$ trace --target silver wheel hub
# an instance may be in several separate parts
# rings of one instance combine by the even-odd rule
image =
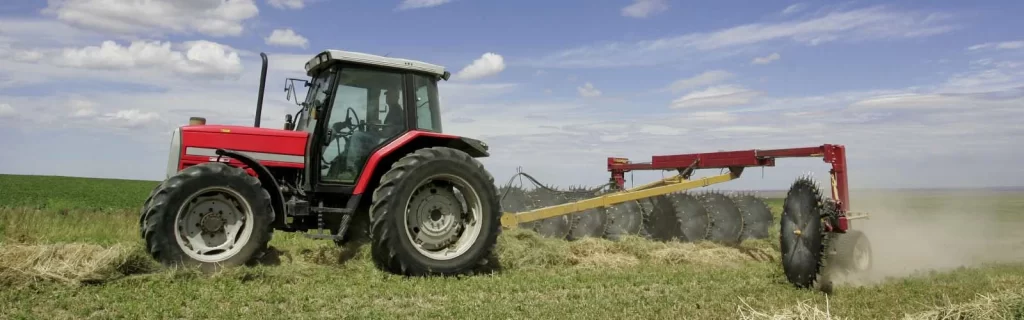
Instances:
[[[252,211],[248,202],[237,192],[223,187],[210,187],[199,191],[188,197],[178,212],[175,221],[175,239],[180,248],[191,258],[203,262],[218,262],[228,259],[238,253],[249,239],[252,231]]]
[[[436,175],[421,182],[414,190],[408,200],[405,214],[406,228],[405,233],[419,252],[433,259],[442,260],[452,259],[466,252],[472,245],[481,232],[482,208],[478,196],[464,179],[450,175]]]
[[[410,206],[410,225],[416,241],[424,248],[430,250],[437,250],[443,248],[453,242],[461,229],[460,220],[464,210],[452,187],[439,182],[435,181],[424,185],[414,192]]]

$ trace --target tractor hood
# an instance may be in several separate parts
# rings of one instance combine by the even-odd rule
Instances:
[[[309,133],[302,131],[291,131],[287,130],[225,125],[190,125],[178,128],[172,137],[171,162],[176,155],[179,159],[176,166],[169,163],[168,173],[176,172],[186,167],[204,162],[217,161],[216,149],[226,149],[240,152],[253,158],[269,168],[277,167],[298,168],[304,168],[304,154]],[[227,162],[228,160],[220,158],[220,161]],[[235,164],[236,160],[231,160],[231,164]]]

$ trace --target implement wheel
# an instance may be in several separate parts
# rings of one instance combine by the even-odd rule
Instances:
[[[702,194],[698,197],[707,211],[710,227],[708,239],[714,242],[725,244],[736,244],[740,242],[743,230],[744,218],[740,211],[728,196],[718,192],[707,192]]]
[[[785,200],[780,224],[780,240],[782,255],[782,264],[788,281],[799,288],[809,288],[815,284],[822,268],[824,252],[826,252],[823,216],[827,214],[824,201],[815,183],[806,178],[800,178],[792,185]]]
[[[843,234],[836,234],[833,244],[836,252],[835,260],[838,267],[847,272],[855,274],[870,271],[873,265],[871,245],[867,238],[862,231],[856,230],[848,230]]]
[[[486,265],[499,235],[501,210],[498,194],[492,177],[477,160],[459,150],[443,147],[434,147],[415,151],[398,160],[382,178],[380,186],[373,193],[371,209],[371,255],[376,267],[391,273],[411,276],[464,274],[473,272]]]
[[[158,185],[144,205],[140,228],[149,254],[164,265],[173,266],[197,266],[206,271],[245,264],[262,254],[271,238],[273,230],[270,226],[274,219],[274,214],[269,193],[261,187],[258,180],[241,169],[217,162],[199,164],[185,169]]]
[[[643,214],[641,210],[640,205],[637,201],[627,201],[622,203],[617,204],[601,209],[605,211],[607,218],[604,231],[604,237],[609,240],[618,241],[624,236],[639,236],[643,228]]]

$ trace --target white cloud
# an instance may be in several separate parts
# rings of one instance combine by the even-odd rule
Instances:
[[[130,109],[128,110],[121,110],[111,113],[105,114],[103,119],[107,121],[111,122],[120,127],[136,127],[158,120],[159,116],[156,112],[149,112],[141,111],[138,109]]]
[[[668,86],[668,90],[675,92],[681,91],[697,87],[706,86],[719,83],[734,77],[732,73],[722,70],[710,70],[689,78],[677,80]]]
[[[268,0],[268,3],[272,6],[279,9],[300,9],[304,8],[305,4],[305,0]]]
[[[0,103],[0,118],[12,117],[16,115],[17,115],[17,110],[12,107],[11,105],[4,103]]]
[[[712,107],[724,107],[740,105],[750,103],[753,99],[762,93],[755,91],[736,85],[721,85],[707,88],[703,90],[691,92],[671,102],[671,108],[689,108]]]
[[[591,98],[601,96],[602,92],[594,87],[592,83],[588,82],[582,86],[577,88],[579,95],[586,98]]]
[[[85,118],[90,117],[96,114],[95,103],[90,101],[78,98],[74,98],[68,102],[71,109],[72,109],[70,115],[73,118]]]
[[[806,4],[802,3],[798,3],[786,7],[782,12],[783,15],[787,15],[797,13],[804,10],[806,8]]]
[[[498,54],[489,52],[483,54],[481,57],[475,60],[470,64],[455,74],[455,78],[467,80],[472,80],[496,75],[505,69],[504,58]]]
[[[264,38],[266,44],[280,46],[291,46],[303,48],[308,48],[309,41],[307,38],[297,34],[293,29],[288,28],[286,29],[275,29],[268,37]]]
[[[239,54],[217,43],[206,41],[194,41],[183,44],[185,52],[172,50],[170,42],[148,41],[143,40],[131,42],[127,47],[110,40],[104,42],[99,46],[89,46],[81,48],[65,48],[57,55],[50,58],[50,62],[60,66],[90,69],[170,68],[178,72],[187,74],[226,75],[238,74],[242,68]]]
[[[526,65],[537,67],[584,68],[646,66],[682,61],[695,61],[707,56],[706,51],[716,50],[716,58],[736,53],[756,44],[771,41],[791,41],[798,44],[815,45],[833,41],[860,41],[886,39],[901,39],[931,36],[948,32],[955,29],[954,25],[945,23],[951,17],[940,13],[899,12],[880,7],[862,9],[831,12],[824,15],[805,19],[768,23],[747,24],[705,33],[692,33],[669,37],[635,42],[613,42],[579,47],[561,51],[535,59],[524,61]]]
[[[439,6],[448,3],[453,0],[404,0],[398,5],[398,10],[406,10],[424,8]]]
[[[191,0],[187,1],[161,0],[138,1],[134,0],[63,0],[50,2],[48,6],[43,12],[54,16],[59,20],[77,26],[102,31],[130,35],[144,34],[183,33],[197,32],[211,36],[239,36],[244,29],[243,22],[258,15],[258,9],[252,0]]]
[[[645,18],[651,15],[666,11],[668,7],[666,0],[635,0],[632,4],[621,9],[621,13],[623,16],[635,18]]]
[[[968,50],[995,49],[1004,49],[1008,50],[1013,49],[1019,49],[1024,48],[1024,40],[1020,40],[1016,41],[992,42],[975,45],[968,47]]]
[[[759,65],[768,64],[775,61],[780,59],[781,57],[779,53],[773,53],[769,55],[762,57],[756,57],[751,61],[753,62],[750,63]]]

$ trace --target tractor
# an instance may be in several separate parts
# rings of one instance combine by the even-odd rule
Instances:
[[[405,275],[449,275],[470,273],[488,262],[501,229],[501,211],[494,179],[476,158],[489,156],[487,144],[478,140],[442,133],[438,80],[448,80],[451,74],[441,66],[418,61],[338,50],[324,50],[305,63],[307,93],[294,117],[288,113],[282,129],[260,128],[268,56],[261,52],[262,68],[254,127],[206,124],[206,118],[196,117],[172,132],[166,179],[153,189],[140,212],[140,232],[149,254],[165,265],[197,266],[205,270],[242,265],[256,261],[266,252],[274,231],[299,232],[311,238],[332,240],[341,246],[369,241],[373,263],[384,271]],[[285,87],[289,101],[295,92],[294,79]]]

